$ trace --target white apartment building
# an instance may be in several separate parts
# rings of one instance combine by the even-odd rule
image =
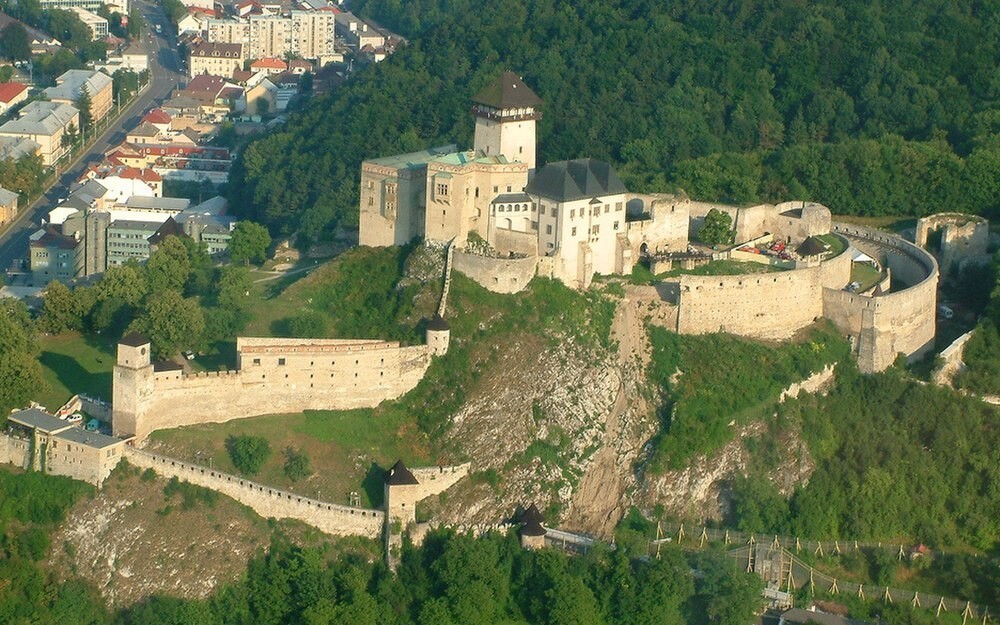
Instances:
[[[335,55],[335,13],[328,11],[292,11],[288,16],[266,15],[252,15],[245,20],[209,19],[207,26],[207,38],[209,42],[243,44],[245,58],[258,59],[271,57],[286,58],[293,54],[304,58],[324,60]]]

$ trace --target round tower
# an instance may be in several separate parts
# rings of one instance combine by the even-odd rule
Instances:
[[[513,72],[506,71],[497,80],[472,98],[475,120],[474,149],[488,156],[503,156],[509,161],[517,161],[527,164],[529,170],[535,169],[536,121],[541,119],[540,107],[543,101]]]
[[[546,531],[542,524],[543,518],[541,514],[533,502],[524,512],[521,516],[520,521],[521,526],[520,531],[520,540],[523,549],[542,549],[545,545],[545,539]]]
[[[136,331],[125,336],[117,345],[117,357],[113,373],[112,428],[114,435],[120,437],[140,434],[140,421],[143,415],[145,402],[151,397],[153,390],[154,370],[151,360],[151,345],[149,339]]]
[[[426,328],[426,343],[431,349],[434,355],[441,356],[447,353],[450,341],[450,326],[437,312],[429,322]]]

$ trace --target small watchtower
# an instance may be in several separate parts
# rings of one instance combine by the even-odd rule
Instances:
[[[527,164],[529,171],[536,168],[536,121],[541,119],[541,100],[514,72],[506,71],[494,82],[472,98],[473,104],[472,112],[476,118],[475,124],[474,149],[488,156],[503,156],[510,161],[517,161]]]
[[[520,539],[522,548],[531,550],[540,549],[545,546],[545,539],[546,531],[542,524],[543,518],[540,512],[533,502],[522,514],[520,518]]]
[[[428,322],[426,329],[426,343],[431,348],[433,355],[442,356],[446,354],[448,350],[450,341],[450,326],[439,314],[435,313],[434,317]]]
[[[385,501],[387,520],[390,525],[399,520],[402,529],[415,522],[415,506],[420,497],[420,483],[402,461],[398,460],[388,472],[385,479]]]
[[[154,370],[151,359],[151,344],[148,338],[136,331],[123,337],[117,347],[117,356],[113,377],[112,427],[114,435],[120,437],[138,434],[138,422],[142,415],[144,407],[143,403],[151,396],[153,388]]]

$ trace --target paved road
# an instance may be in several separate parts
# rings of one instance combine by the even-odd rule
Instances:
[[[148,22],[147,33],[143,35],[141,43],[150,55],[150,67],[151,81],[147,88],[93,144],[62,172],[53,186],[34,202],[20,212],[14,222],[0,237],[0,269],[5,270],[11,268],[15,261],[26,258],[28,247],[28,236],[37,229],[41,219],[54,207],[59,199],[67,196],[71,184],[80,177],[89,163],[101,160],[104,153],[125,139],[125,130],[136,126],[145,111],[164,101],[178,83],[184,81],[184,76],[179,70],[180,61],[167,20],[160,7],[153,2],[139,1],[133,5],[140,9]],[[152,24],[162,24],[163,35],[155,35]]]

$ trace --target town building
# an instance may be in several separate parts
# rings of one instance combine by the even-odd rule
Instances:
[[[386,36],[379,28],[350,12],[334,13],[336,33],[353,49],[359,50],[367,46],[374,48],[382,47],[386,41]]]
[[[77,16],[88,28],[91,32],[91,36],[92,40],[103,39],[109,35],[108,20],[82,7],[75,6],[68,9]]]
[[[100,487],[123,457],[127,440],[92,432],[36,408],[13,412],[7,419],[7,431],[0,439],[0,461],[31,470],[78,479]]]
[[[190,78],[205,74],[215,76],[228,77],[232,76],[233,72],[242,69],[245,58],[243,45],[239,43],[202,42],[196,45],[190,52],[188,69]]]
[[[52,165],[68,151],[69,145],[63,143],[63,136],[68,132],[72,133],[79,129],[79,110],[68,104],[56,102],[35,101],[28,104],[21,109],[19,117],[0,126],[0,136],[25,138],[30,140],[39,146],[38,151],[44,165]]]
[[[69,70],[56,78],[56,86],[47,88],[43,92],[50,101],[75,106],[85,89],[90,98],[90,117],[95,121],[103,119],[111,110],[113,103],[113,81],[111,77],[99,71],[89,70]]]
[[[7,82],[5,83],[0,83],[0,114],[6,114],[14,107],[28,99],[28,86],[24,84],[16,82]]]
[[[292,56],[318,60],[323,65],[335,54],[335,13],[331,11],[306,11],[292,10],[287,15],[271,14],[266,12],[242,14],[240,20],[222,19],[209,19],[206,30],[208,41],[244,45],[246,58],[261,59],[274,57],[283,59]]]
[[[17,214],[18,208],[19,195],[0,186],[0,227],[12,221]]]
[[[35,286],[43,286],[54,280],[65,282],[76,276],[82,250],[78,240],[71,236],[63,235],[57,227],[49,225],[37,231],[29,237],[29,260],[32,273],[32,281]]]
[[[104,0],[40,0],[42,10],[61,9],[68,10],[74,8],[82,8],[94,12],[99,11],[103,6],[107,5],[123,15],[128,15],[128,0],[113,0],[113,2],[107,2]]]
[[[21,25],[25,30],[28,35],[32,54],[39,54],[52,53],[58,51],[61,46],[61,42],[57,39],[49,34],[28,25],[16,19],[5,13],[0,12],[0,31],[15,23]]]
[[[27,138],[19,136],[0,136],[0,160],[11,159],[16,160],[25,156],[31,156],[39,154],[40,146],[38,143]]]

